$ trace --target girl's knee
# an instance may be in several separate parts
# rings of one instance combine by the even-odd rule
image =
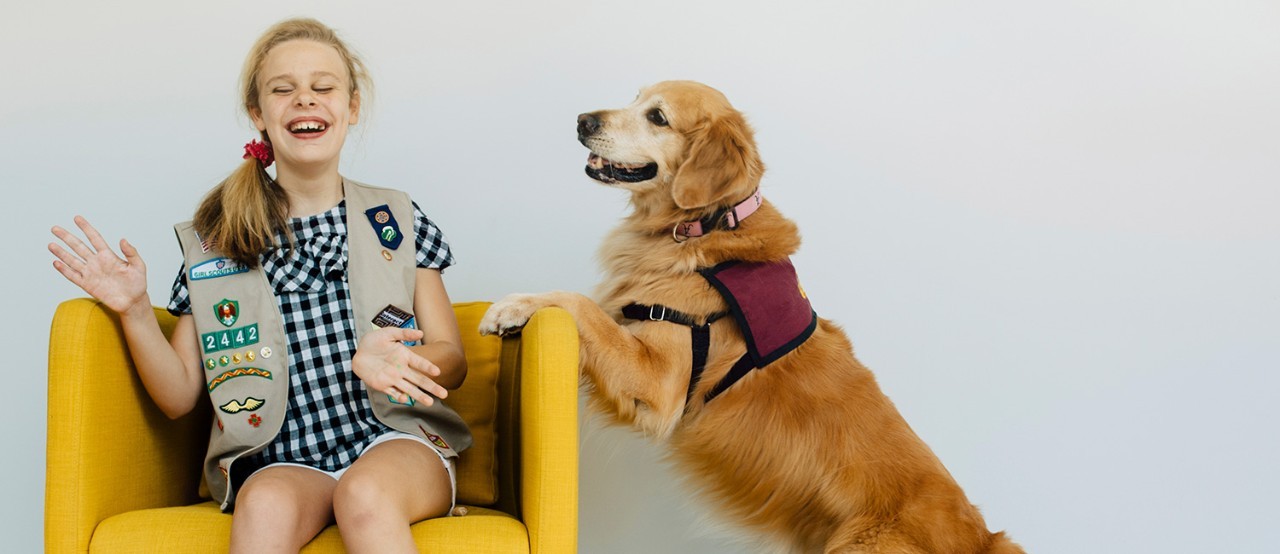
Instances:
[[[334,491],[333,503],[335,515],[340,523],[357,523],[368,519],[394,516],[400,511],[400,507],[396,505],[392,491],[388,490],[381,479],[362,473],[347,472],[339,481]]]
[[[270,521],[281,522],[296,522],[302,511],[300,505],[303,500],[291,483],[282,479],[275,479],[268,476],[261,476],[248,480],[237,494],[234,514],[237,518],[244,516],[255,519],[264,518]]]

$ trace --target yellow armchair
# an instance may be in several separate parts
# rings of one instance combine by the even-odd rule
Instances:
[[[45,548],[50,553],[118,552],[226,552],[231,518],[201,494],[201,462],[207,445],[212,408],[207,405],[180,419],[170,420],[155,407],[136,376],[118,320],[108,309],[87,298],[61,303],[53,318],[49,357],[49,401],[45,513]],[[467,381],[449,400],[473,429],[477,444],[461,455],[459,466],[459,505],[468,507],[468,515],[422,521],[411,527],[421,551],[480,553],[565,553],[576,551],[578,462],[577,437],[578,335],[570,314],[555,308],[538,311],[520,336],[501,339],[480,336],[475,329],[489,303],[454,304],[470,368]],[[302,550],[307,554],[344,551],[337,528],[331,525]],[[164,331],[171,332],[176,319],[160,308],[156,312]]]

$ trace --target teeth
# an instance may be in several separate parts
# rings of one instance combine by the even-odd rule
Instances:
[[[291,126],[289,130],[292,132],[309,131],[321,131],[326,128],[324,123],[313,121],[303,121]]]
[[[588,159],[588,166],[594,169],[602,169],[605,167],[611,167],[626,170],[636,170],[644,168],[647,164],[642,162],[640,163],[622,163],[602,158],[601,156],[591,153]]]

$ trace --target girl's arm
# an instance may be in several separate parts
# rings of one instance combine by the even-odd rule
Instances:
[[[414,312],[419,328],[424,330],[425,335],[420,345],[411,348],[418,354],[429,360],[440,370],[440,374],[433,378],[435,382],[452,391],[462,385],[467,373],[467,368],[461,338],[453,308],[439,270],[419,268],[417,272],[414,306]]]
[[[415,319],[422,330],[387,327],[369,332],[361,339],[352,362],[353,371],[370,388],[389,394],[399,402],[407,402],[409,398],[428,405],[435,402],[428,394],[444,399],[448,393],[447,388],[458,388],[466,376],[466,364],[456,320],[439,271],[419,268],[417,272],[414,300]],[[421,341],[420,345],[412,347],[405,346],[402,341]]]
[[[120,247],[124,260],[116,255],[95,228],[82,217],[76,216],[75,222],[89,240],[88,245],[66,230],[55,226],[52,231],[71,251],[55,243],[49,243],[49,249],[57,258],[53,265],[62,275],[119,315],[131,355],[144,386],[153,400],[168,417],[176,418],[189,413],[196,404],[203,389],[203,376],[200,368],[199,353],[193,321],[190,315],[180,317],[171,340],[166,340],[160,328],[146,290],[146,267],[137,250],[125,240],[121,240]]]

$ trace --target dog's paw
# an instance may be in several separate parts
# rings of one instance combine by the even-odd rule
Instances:
[[[542,296],[534,294],[511,294],[490,306],[479,324],[478,330],[483,335],[492,335],[505,336],[518,333],[538,309],[548,305]]]

